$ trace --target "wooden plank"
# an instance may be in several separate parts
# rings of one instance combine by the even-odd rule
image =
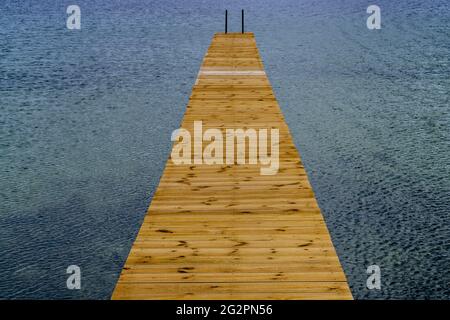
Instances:
[[[212,292],[204,291],[193,293],[185,293],[179,290],[176,290],[172,292],[165,292],[162,290],[160,294],[151,294],[144,292],[137,292],[121,290],[121,291],[116,292],[113,298],[117,300],[348,300],[352,299],[351,293],[329,292],[309,292],[305,293],[299,292],[294,293],[286,292],[281,293],[263,292],[242,292],[238,293],[234,292]]]
[[[326,299],[331,296],[337,299],[347,299],[352,298],[348,290],[348,286],[346,282],[334,282],[330,281],[322,282],[317,282],[295,281],[291,282],[274,280],[267,282],[237,282],[221,283],[217,282],[203,283],[185,281],[172,283],[166,283],[156,282],[152,283],[144,282],[122,283],[121,291],[118,295],[118,298],[161,299],[216,299],[220,298],[231,299],[235,298],[242,299],[265,299],[269,298],[282,299],[288,298],[293,299]]]
[[[257,151],[258,147],[245,141],[232,141],[235,148],[245,146],[244,164],[216,164],[212,165],[202,164],[176,165],[169,159],[142,226],[131,250],[112,297],[114,299],[353,299],[346,279],[304,168],[266,74],[252,33],[226,34],[218,33],[214,37],[206,55],[194,86],[181,127],[193,133],[194,121],[202,121],[202,129],[217,128],[226,136],[226,129],[268,129],[275,128],[279,130],[279,168],[275,175],[260,175],[261,164],[248,164],[250,152]],[[207,143],[198,151],[191,145],[191,155],[202,155]]]
[[[324,282],[328,281],[333,282],[344,282],[346,281],[341,272],[294,272],[283,274],[285,273],[271,272],[262,272],[258,273],[254,272],[233,272],[227,273],[221,272],[211,273],[213,272],[203,273],[199,272],[187,274],[185,273],[179,273],[175,271],[172,273],[165,272],[161,274],[152,269],[148,270],[141,270],[127,270],[122,275],[122,281],[127,283],[144,282],[150,283],[161,282],[182,282],[186,281],[195,282],[214,282],[218,283],[223,282],[244,282],[248,281],[255,282],[277,281],[281,282],[288,281],[307,281],[314,282],[319,281]]]
[[[274,273],[285,275],[289,275],[293,273],[334,273],[339,273],[343,276],[342,270],[338,264],[324,264],[304,263],[284,265],[277,265],[269,262],[254,264],[256,263],[224,264],[206,263],[184,264],[175,263],[159,264],[134,264],[124,268],[122,274],[127,274],[128,272],[147,273],[157,273],[161,276],[177,273],[186,275],[210,273],[219,273],[223,275],[227,275],[235,273],[245,273],[249,274],[258,273]],[[216,280],[221,281],[220,277]]]

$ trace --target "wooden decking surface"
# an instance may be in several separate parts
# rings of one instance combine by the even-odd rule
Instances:
[[[176,165],[169,159],[157,190],[122,272],[112,297],[114,299],[352,299],[351,293],[305,171],[264,70],[253,34],[228,34],[218,33],[214,37],[204,60],[191,96],[181,127],[192,131],[194,121],[203,121],[203,128],[278,128],[280,132],[280,168],[276,175],[260,175],[260,165],[208,165],[204,164]]]

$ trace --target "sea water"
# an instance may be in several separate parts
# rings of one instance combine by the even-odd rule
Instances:
[[[116,1],[3,0],[0,6],[0,298],[109,299],[170,153],[170,134],[179,126],[200,65],[214,33],[224,29],[224,10],[228,9],[230,31],[240,31],[240,9],[246,9],[246,30],[254,32],[267,73],[306,168],[354,296],[360,299],[407,298],[450,299],[450,100],[450,3],[446,0],[422,1],[355,0],[203,1],[132,0]],[[67,7],[74,4],[81,8],[81,30],[66,29]],[[368,6],[374,4],[381,8],[381,30],[368,30],[366,23]],[[75,264],[81,269],[81,290],[68,290],[66,268]],[[369,265],[379,265],[381,272],[381,290],[369,290],[366,285]]]

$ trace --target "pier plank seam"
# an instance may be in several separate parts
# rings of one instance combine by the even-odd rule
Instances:
[[[203,129],[218,128],[223,131],[227,128],[278,128],[280,133],[280,162],[278,174],[270,176],[260,175],[260,165],[208,165],[204,164],[176,165],[169,159],[140,230],[132,247],[113,294],[112,299],[353,299],[349,287],[309,181],[267,77],[252,33],[216,33],[205,56],[191,95],[181,126],[193,133],[193,121],[203,121]]]

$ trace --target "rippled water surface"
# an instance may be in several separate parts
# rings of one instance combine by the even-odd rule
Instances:
[[[246,29],[254,32],[270,79],[306,167],[355,298],[450,298],[450,103],[450,5],[447,0],[425,1],[375,1],[382,9],[382,30],[371,31],[366,28],[366,9],[373,1],[320,1],[316,0],[244,1],[134,1],[20,1],[4,0],[0,6],[0,298],[109,298],[159,179],[169,153],[171,131],[179,125],[202,58],[215,31],[223,31],[223,9],[229,9],[230,29],[240,31],[240,8],[246,9]],[[66,6],[76,3],[81,7],[82,28],[79,32],[65,29]],[[370,291],[365,287],[366,269],[369,264],[379,264],[382,271],[382,290]],[[73,263],[82,268],[82,290],[67,290],[65,269]]]

